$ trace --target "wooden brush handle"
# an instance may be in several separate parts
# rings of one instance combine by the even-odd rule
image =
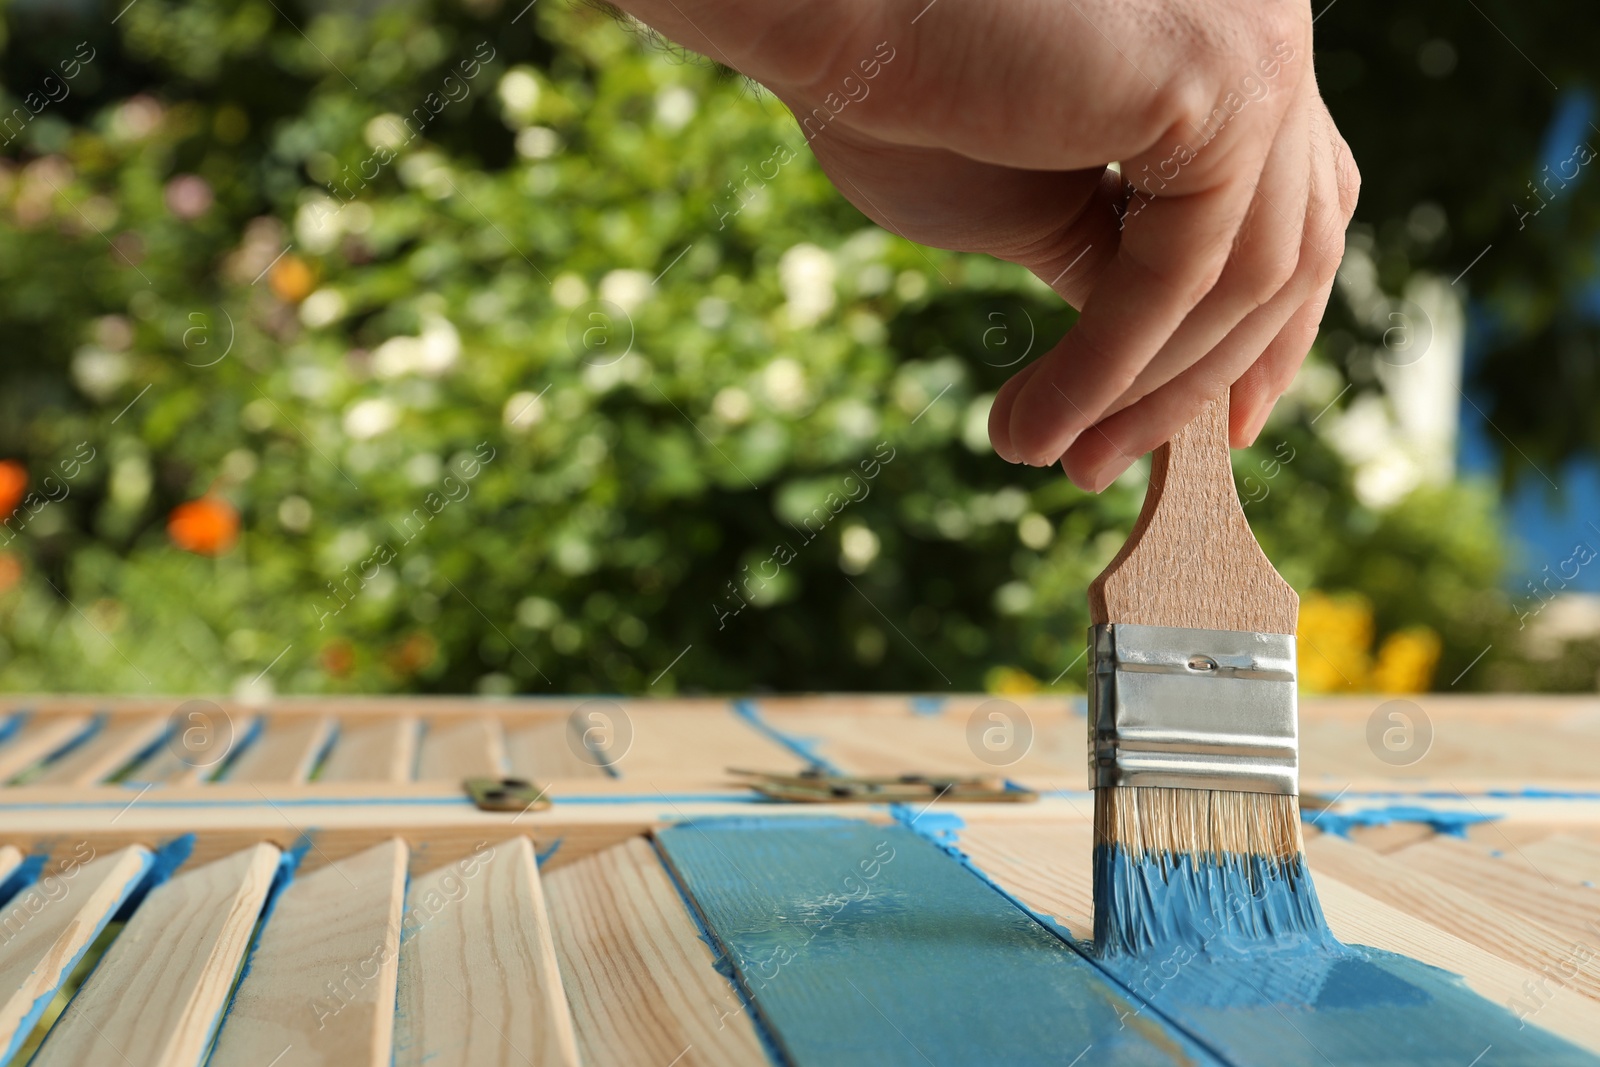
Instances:
[[[1229,401],[1226,393],[1153,453],[1148,490],[1140,516],[1122,550],[1088,588],[1091,623],[1118,623],[1291,634],[1295,632],[1299,597],[1268,561],[1247,524],[1235,489],[1228,445]]]

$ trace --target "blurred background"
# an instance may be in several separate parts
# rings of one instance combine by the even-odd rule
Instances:
[[[136,693],[410,691],[676,693],[778,690],[1082,690],[1086,584],[1121,544],[1143,498],[1143,463],[1097,499],[1053,472],[1012,468],[989,451],[985,415],[997,386],[1069,328],[1073,313],[1021,268],[912,246],[874,227],[829,187],[785,108],[746,81],[582,3],[15,0],[0,7],[0,551],[0,688]],[[1600,371],[1600,134],[1593,91],[1600,11],[1472,2],[1318,2],[1316,75],[1365,175],[1362,201],[1318,347],[1254,448],[1234,454],[1245,511],[1269,554],[1302,595],[1301,669],[1307,691],[1594,690],[1600,665]]]

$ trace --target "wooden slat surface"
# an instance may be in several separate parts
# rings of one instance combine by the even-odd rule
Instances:
[[[193,785],[209,780],[220,771],[229,752],[221,747],[213,750],[203,747],[197,751],[188,751],[183,742],[183,725],[181,721],[172,726],[170,735],[165,742],[130,771],[125,780],[129,784]],[[241,742],[251,734],[257,720],[253,715],[230,718],[230,746]]]
[[[1395,861],[1468,890],[1504,909],[1532,915],[1541,923],[1579,941],[1590,940],[1600,946],[1600,893],[1587,889],[1560,885],[1536,867],[1529,868],[1495,856],[1473,844],[1442,835],[1392,854]],[[1503,855],[1518,855],[1518,847],[1508,844]]]
[[[581,755],[574,748],[569,725],[565,718],[510,730],[505,741],[511,773],[542,784],[555,779],[601,779],[609,777],[597,759],[586,752]]]
[[[46,766],[29,784],[34,785],[87,785],[102,781],[128,765],[133,759],[160,739],[168,730],[165,716],[123,716],[110,717],[97,732],[82,744]]]
[[[237,759],[226,774],[226,781],[240,783],[294,783],[306,781],[334,730],[334,720],[327,716],[296,718],[268,716],[261,733]]]
[[[1523,845],[1507,858],[1526,862],[1553,878],[1587,888],[1593,888],[1600,884],[1600,845],[1566,834],[1559,834]]]
[[[448,865],[413,881],[407,896],[401,951],[394,1054],[395,1067],[523,1067],[528,1064],[577,1067],[576,1041],[552,941],[533,850],[527,838],[517,837],[494,844],[457,864]]]
[[[279,850],[269,845],[259,845],[212,864],[185,872],[150,892],[45,1040],[33,1067],[126,1064],[131,1067],[196,1067],[210,1042],[279,863]]]
[[[20,774],[62,748],[90,728],[94,720],[90,715],[56,715],[34,716],[13,736],[0,746],[0,781],[6,781]]]
[[[294,880],[282,893],[250,959],[249,971],[237,990],[210,1060],[211,1067],[260,1067],[270,1058],[276,1067],[388,1067],[391,1055],[401,916],[405,893],[407,848],[398,838]]]
[[[75,964],[149,868],[151,855],[144,847],[135,846],[95,859],[92,853],[78,852],[71,867],[26,890],[0,914],[0,1051],[17,1049]],[[0,1056],[3,1063],[9,1053]]]
[[[466,777],[501,777],[507,766],[504,735],[498,720],[485,716],[463,722],[429,723],[422,739],[416,778],[423,781],[446,780],[457,782]]]
[[[736,715],[728,701],[684,702],[688,707],[658,707],[639,700],[619,704],[626,718],[615,727],[619,739],[624,728],[632,735],[625,751],[617,752],[611,766],[623,779],[636,779],[635,786],[678,781],[702,783],[726,781],[729,766],[777,771],[799,770],[808,762]],[[620,740],[613,742],[613,753],[624,743]]]
[[[376,781],[399,782],[410,780],[416,761],[419,720],[413,715],[399,715],[391,718],[353,717],[342,721],[339,735],[323,768],[320,781]]]
[[[572,1008],[580,1056],[586,1064],[678,1064],[682,1067],[744,1067],[767,1062],[752,1019],[727,979],[714,968],[714,959],[656,853],[645,840],[637,838],[551,873],[544,881],[556,951]]]

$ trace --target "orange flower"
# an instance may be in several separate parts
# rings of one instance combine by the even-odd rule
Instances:
[[[26,468],[19,462],[14,460],[0,461],[0,521],[9,516],[21,501],[26,491],[28,480]]]
[[[394,672],[403,676],[410,675],[426,668],[433,663],[437,656],[438,646],[436,641],[429,633],[418,631],[412,633],[403,640],[390,648],[386,656],[387,663]]]
[[[278,297],[288,303],[298,303],[311,293],[315,284],[315,277],[311,267],[304,260],[287,254],[272,267],[269,277],[269,285]]]
[[[169,536],[176,545],[184,550],[206,555],[218,555],[230,548],[237,539],[240,523],[239,514],[231,504],[221,498],[209,495],[179,505],[170,512],[167,527]]]
[[[355,666],[355,649],[349,641],[342,639],[335,639],[325,643],[320,652],[320,660],[324,670],[333,677],[346,677]]]

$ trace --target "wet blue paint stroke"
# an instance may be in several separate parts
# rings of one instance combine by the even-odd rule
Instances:
[[[1470,826],[1493,821],[1499,815],[1476,812],[1462,812],[1427,808],[1413,805],[1396,805],[1385,807],[1343,812],[1326,809],[1314,812],[1302,811],[1302,821],[1324,832],[1347,838],[1351,829],[1391,825],[1395,823],[1414,823],[1428,826],[1438,833],[1464,838],[1466,829]]]
[[[801,829],[779,820],[675,827],[657,834],[657,843],[789,1061],[801,1067],[951,1064],[1066,1065],[1081,1055],[1084,1063],[1218,1065],[1222,1062],[1153,1015],[1138,1016],[1137,1005],[1082,956],[906,826],[820,819]]]

